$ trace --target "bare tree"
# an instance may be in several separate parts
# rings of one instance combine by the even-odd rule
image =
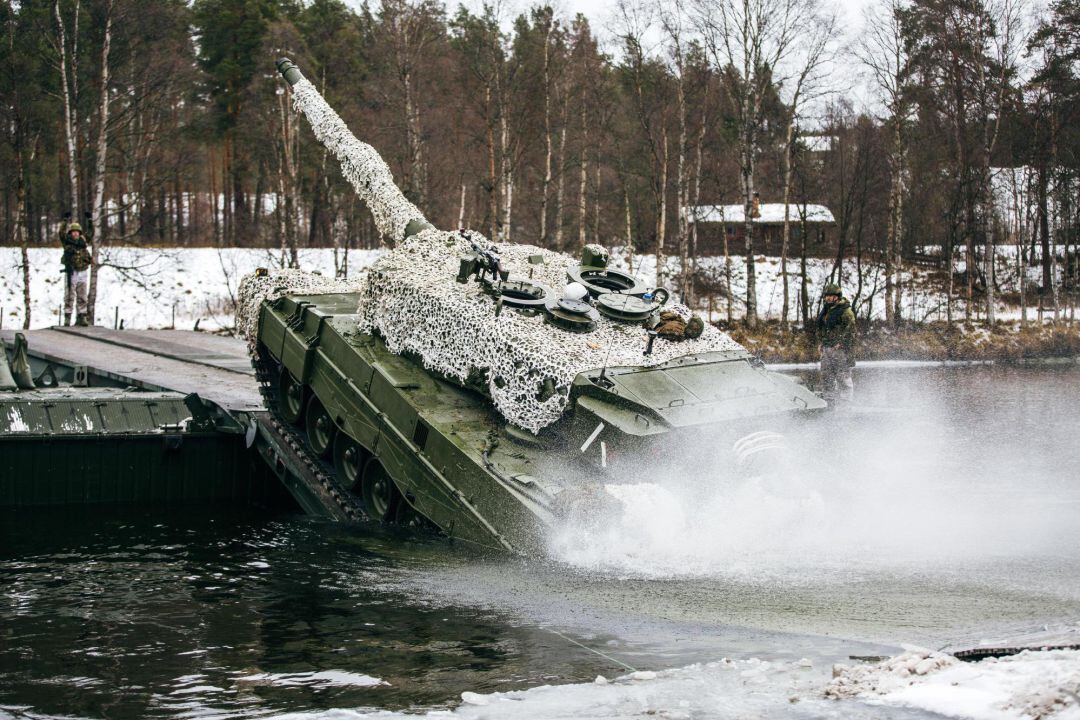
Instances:
[[[685,12],[683,0],[675,0],[671,5],[661,4],[660,23],[666,35],[674,73],[678,129],[678,137],[676,151],[676,245],[679,256],[679,295],[686,303],[689,291],[688,251],[689,229],[688,205],[689,191],[687,160],[688,125],[687,80]],[[665,139],[665,158],[667,148]]]
[[[541,246],[546,246],[548,231],[547,220],[550,185],[553,179],[553,149],[551,107],[552,99],[552,40],[558,29],[558,22],[554,19],[552,10],[549,5],[537,10],[537,20],[543,25],[543,49],[542,53],[543,81],[543,100],[545,156],[544,173],[541,188],[540,224],[539,241]]]
[[[985,245],[984,258],[987,322],[995,323],[995,249],[994,226],[995,205],[991,162],[1000,132],[1002,116],[1006,108],[1006,98],[1012,90],[1011,81],[1016,71],[1020,52],[1027,40],[1022,26],[1023,0],[991,0],[986,13],[977,13],[974,26],[975,46],[992,61],[975,63],[976,86],[974,90],[977,117],[981,130],[981,146],[979,173],[981,209],[979,220]]]
[[[619,32],[625,48],[625,69],[629,76],[636,118],[651,160],[650,176],[652,197],[655,213],[655,285],[662,286],[665,280],[665,247],[667,220],[668,167],[670,158],[668,136],[668,117],[663,76],[650,48],[645,46],[655,28],[654,7],[640,0],[620,0],[618,6],[621,24]]]
[[[902,304],[902,284],[901,280],[904,196],[906,176],[906,139],[905,126],[910,118],[911,109],[906,88],[910,73],[910,57],[903,38],[901,20],[902,0],[879,0],[878,4],[868,9],[865,14],[865,30],[855,49],[856,56],[869,72],[886,113],[885,122],[889,130],[890,140],[888,160],[890,177],[888,213],[888,232],[885,254],[885,290],[886,322],[891,324],[900,321]]]
[[[417,73],[431,45],[437,38],[437,25],[432,20],[439,12],[431,0],[386,0],[381,4],[382,22],[380,27],[384,30],[392,67],[399,87],[403,125],[405,129],[407,161],[404,183],[408,195],[422,210],[426,209],[428,184],[428,169],[417,87]]]
[[[816,8],[815,0],[696,0],[698,19],[706,48],[717,71],[724,79],[733,102],[738,131],[740,182],[743,199],[747,287],[746,292],[746,324],[754,328],[758,322],[754,254],[753,202],[755,193],[755,173],[759,136],[762,130],[766,97],[772,85],[785,83],[783,66],[795,49]]]
[[[97,284],[101,261],[101,248],[107,243],[108,225],[105,210],[105,187],[109,141],[109,113],[110,107],[109,70],[114,4],[113,0],[107,0],[105,8],[106,15],[100,60],[101,67],[100,76],[98,123],[98,135],[95,146],[94,193],[92,213],[95,223],[95,235],[91,253],[87,303],[87,313],[90,324],[94,324],[97,293]]]
[[[783,194],[784,214],[781,249],[782,301],[781,323],[786,328],[788,323],[790,296],[788,266],[792,218],[790,208],[793,180],[794,145],[797,139],[797,122],[805,105],[821,94],[822,84],[825,80],[824,71],[834,57],[833,46],[836,34],[836,12],[824,13],[818,8],[810,8],[811,15],[805,43],[796,51],[795,70],[789,87],[790,97],[787,109],[783,163]]]
[[[66,25],[61,10],[60,0],[55,0],[53,9],[57,28],[57,41],[56,45],[59,58],[59,69],[61,76],[61,88],[64,111],[64,128],[68,165],[70,200],[70,209],[73,214],[77,213],[80,202],[78,170],[77,137],[78,128],[77,97],[78,58],[75,50],[68,60]],[[74,11],[74,42],[77,49],[78,23],[80,11],[80,0],[76,0]],[[69,81],[69,71],[72,77]]]

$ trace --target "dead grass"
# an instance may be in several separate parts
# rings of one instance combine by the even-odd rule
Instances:
[[[1020,328],[1018,323],[997,323],[992,328],[983,323],[957,323],[950,327],[944,321],[891,328],[883,324],[861,325],[856,344],[856,360],[983,360],[1014,361],[1033,358],[1080,357],[1080,326],[1050,326]],[[819,353],[815,336],[799,330],[783,330],[778,322],[763,323],[752,332],[740,324],[725,329],[732,337],[766,362],[813,362],[818,360]]]

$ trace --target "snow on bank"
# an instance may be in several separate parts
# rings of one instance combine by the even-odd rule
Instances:
[[[160,328],[172,325],[174,308],[177,328],[191,329],[197,319],[204,331],[232,327],[238,286],[242,277],[259,267],[278,268],[279,253],[262,249],[168,248],[113,247],[106,250],[108,264],[101,271],[98,295],[97,324],[112,326],[117,311],[126,328]],[[59,249],[33,248],[29,250],[31,270],[31,326],[38,328],[57,324],[63,297],[63,275],[61,271]],[[3,328],[21,327],[23,318],[23,288],[19,248],[0,247],[0,308]],[[300,250],[301,268],[332,278],[334,273],[333,250],[328,248]],[[380,251],[352,250],[349,254],[349,271],[351,276],[371,264]]]
[[[1080,651],[1035,651],[1001,659],[991,659],[969,664],[932,652],[907,652],[882,663],[843,669],[830,683],[810,660],[725,659],[670,670],[633,672],[610,680],[599,675],[594,682],[536,687],[528,690],[490,693],[461,692],[461,704],[454,710],[432,710],[418,717],[449,717],[470,720],[511,718],[515,720],[588,718],[601,719],[658,717],[676,719],[816,717],[868,718],[919,717],[911,712],[926,712],[928,716],[988,720],[1075,720],[1080,714],[1075,691],[1080,690]],[[278,716],[295,720],[314,718],[416,718],[416,709],[406,713],[363,710],[318,711]]]
[[[951,717],[998,719],[1033,718],[1054,718],[1058,720],[1075,720],[1080,718],[1080,650],[1026,650],[1017,655],[1000,658],[988,658],[976,663],[964,663],[948,655],[922,650],[912,650],[874,665],[836,668],[835,677],[826,688],[824,696],[837,699],[859,698],[882,704],[917,708]]]
[[[202,329],[232,328],[239,279],[258,267],[279,268],[279,252],[263,249],[109,247],[101,274],[98,304],[98,324],[113,325],[116,309],[127,328],[157,328],[171,326],[175,307],[177,328],[190,328],[198,319]],[[31,269],[32,327],[46,327],[57,323],[64,295],[59,248],[33,248],[29,250]],[[4,327],[21,327],[23,311],[22,275],[18,248],[0,246],[0,311]],[[945,319],[944,295],[932,287],[924,270],[916,268],[914,278],[906,273],[903,294],[904,316],[920,320]],[[779,258],[760,256],[755,264],[759,316],[765,319],[778,319],[782,311],[783,285]],[[882,319],[884,279],[880,267],[864,262],[862,298],[875,294],[871,307],[859,306],[860,317],[869,309],[874,318]],[[313,247],[300,251],[300,269],[334,277],[333,249]],[[820,292],[833,267],[833,259],[808,259],[808,294],[814,312]],[[742,318],[745,293],[745,258],[732,256],[733,317]],[[1005,246],[999,249],[999,293],[1016,291],[1016,273]],[[352,250],[349,255],[350,276],[369,266],[383,250]],[[634,255],[633,272],[649,281],[655,280],[655,256]],[[789,260],[790,313],[797,315],[799,293],[798,260]],[[705,257],[698,260],[699,271],[713,279],[723,279],[723,257]],[[850,296],[857,288],[857,268],[854,259],[843,263],[841,283]],[[723,293],[717,292],[711,305],[713,321],[727,317]],[[998,319],[1018,319],[1019,308],[999,303]],[[677,258],[666,258],[666,278],[675,277]],[[613,260],[617,266],[628,267],[616,247]],[[1038,267],[1027,269],[1029,282],[1037,282]],[[962,301],[953,306],[958,318],[963,316]],[[700,297],[703,312],[710,308],[708,297]]]

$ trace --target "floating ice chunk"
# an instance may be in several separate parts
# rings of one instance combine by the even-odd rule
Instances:
[[[490,701],[487,696],[473,692],[466,691],[461,693],[461,697],[463,702],[468,704],[482,706],[488,705]]]

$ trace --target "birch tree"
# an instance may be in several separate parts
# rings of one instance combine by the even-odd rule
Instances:
[[[697,18],[706,48],[718,73],[725,79],[727,91],[733,102],[735,119],[738,125],[738,147],[741,193],[743,198],[746,272],[746,324],[752,328],[758,323],[754,250],[753,198],[756,191],[755,174],[759,137],[762,133],[766,98],[772,84],[784,84],[783,66],[795,49],[798,40],[813,17],[816,0],[696,0]]]
[[[781,325],[788,326],[790,297],[788,265],[792,220],[791,207],[794,149],[797,138],[797,124],[804,107],[821,93],[825,70],[833,58],[833,45],[836,33],[836,17],[834,13],[824,13],[818,8],[809,8],[810,16],[805,41],[797,50],[797,58],[788,90],[790,97],[786,111],[783,156],[783,195],[784,213],[781,248],[782,300]]]
[[[114,0],[105,0],[105,21],[100,58],[99,104],[97,122],[98,133],[95,145],[94,190],[92,210],[95,226],[95,234],[92,248],[87,297],[87,314],[90,325],[94,324],[99,270],[101,265],[101,249],[107,242],[109,227],[105,209],[105,187],[109,144],[110,76],[109,69],[114,8]]]
[[[59,60],[59,70],[61,77],[61,89],[63,106],[64,136],[67,158],[70,199],[69,211],[75,216],[78,211],[81,197],[79,191],[79,167],[77,147],[78,117],[77,87],[78,67],[77,44],[79,18],[81,2],[76,0],[74,7],[74,49],[69,59],[68,50],[68,35],[60,0],[54,0],[53,9],[57,30],[56,46]]]
[[[887,234],[884,266],[885,278],[885,302],[886,322],[891,325],[900,321],[902,306],[902,240],[904,233],[904,201],[906,178],[906,125],[910,121],[911,107],[906,87],[910,76],[910,57],[903,37],[901,21],[902,0],[879,0],[878,4],[868,9],[864,18],[865,31],[855,47],[856,56],[869,73],[878,96],[886,111],[884,121],[890,137],[888,160],[890,179],[889,190]]]

